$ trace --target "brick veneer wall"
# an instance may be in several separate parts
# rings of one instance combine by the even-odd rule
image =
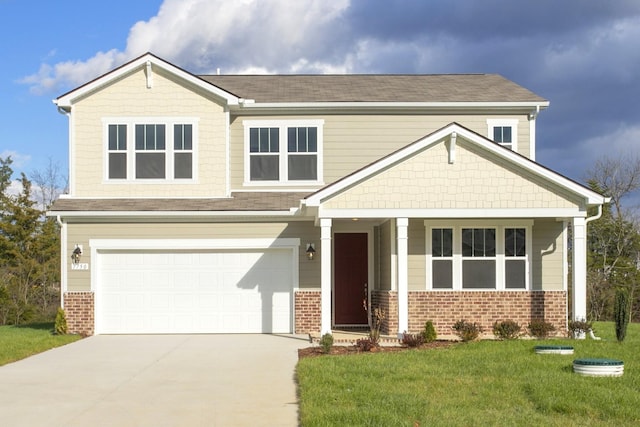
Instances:
[[[295,333],[311,333],[320,332],[321,328],[321,292],[318,290],[297,290],[295,293]]]
[[[456,321],[463,319],[481,324],[487,334],[491,334],[493,322],[510,319],[516,321],[524,328],[534,319],[540,319],[552,323],[556,328],[556,335],[564,335],[567,328],[567,293],[562,291],[415,291],[409,291],[409,331],[416,332],[422,330],[426,321],[432,320],[438,335],[452,335],[451,327]]]
[[[94,292],[68,292],[64,294],[64,308],[67,319],[68,333],[77,334],[88,336],[94,334]]]
[[[398,311],[397,292],[391,291],[386,291],[374,290],[371,294],[371,304],[372,310],[371,317],[373,315],[373,311],[377,308],[383,309],[386,316],[382,323],[380,331],[382,335],[393,335],[397,334],[398,324]],[[373,316],[371,320],[373,326],[374,320]]]

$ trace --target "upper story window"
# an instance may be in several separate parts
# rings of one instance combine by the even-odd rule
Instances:
[[[245,130],[245,182],[251,185],[286,184],[302,184],[319,183],[323,180],[321,176],[322,166],[322,127],[324,122],[320,120],[262,121],[247,120],[243,122]]]
[[[160,180],[167,182],[186,182],[192,180],[196,175],[194,158],[196,145],[195,138],[197,124],[196,120],[170,119],[147,119],[133,118],[131,119],[105,119],[107,155],[106,156],[106,181],[121,181],[152,182]]]
[[[514,119],[487,119],[488,131],[488,137],[494,141],[514,151],[517,151],[517,130],[518,120]]]

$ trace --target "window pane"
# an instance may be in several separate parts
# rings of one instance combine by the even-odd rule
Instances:
[[[512,128],[509,126],[504,126],[506,127],[502,127],[502,142],[505,143],[511,143],[512,141]]]
[[[290,127],[287,132],[288,132],[288,152],[297,152],[297,135],[296,128]]]
[[[183,149],[188,150],[192,150],[193,148],[192,149],[193,126],[189,124],[190,125],[183,125],[184,139],[184,145]]]
[[[317,155],[288,155],[288,180],[317,180]]]
[[[183,150],[184,148],[183,127],[183,125],[174,125],[174,150]]]
[[[174,159],[174,177],[177,179],[192,179],[192,153],[176,153]]]
[[[514,259],[516,260],[509,260],[505,261],[505,278],[506,282],[505,287],[509,289],[525,289],[526,285],[526,260],[520,260]]]
[[[136,156],[136,178],[141,179],[165,179],[165,153],[138,153]]]
[[[109,160],[108,171],[108,175],[109,179],[127,179],[126,172],[126,157],[127,157],[126,153],[110,153],[108,158]]]
[[[308,146],[307,151],[310,152],[317,152],[317,128],[315,127],[309,127],[308,130]]]
[[[269,133],[269,148],[270,146],[269,152],[275,153],[279,152],[279,128],[270,128]]]
[[[492,228],[487,228],[489,229],[485,229],[484,238],[484,256],[489,257],[494,257],[496,254],[496,230]]]
[[[127,126],[125,125],[118,125],[118,145],[117,149],[120,150],[126,150],[127,148]]]
[[[166,146],[165,140],[165,125],[154,125],[156,135],[155,142],[155,149],[158,150],[164,150]]]
[[[495,289],[496,283],[496,264],[495,260],[463,260],[463,269],[462,273],[463,277],[463,288],[468,289]]]
[[[452,269],[452,260],[434,260],[432,263],[432,288],[437,289],[452,289],[453,280]]]
[[[300,152],[306,152],[308,151],[307,146],[307,128],[305,127],[302,127],[298,128],[298,147],[297,151]]]
[[[473,256],[478,257],[482,257],[486,254],[484,252],[485,250],[485,234],[484,229],[473,229]]]
[[[473,256],[473,229],[462,229],[462,255],[466,257]]]
[[[432,232],[432,256],[437,257],[442,257],[442,229],[433,229]]]
[[[452,237],[453,235],[453,229],[443,229],[442,232],[443,236],[442,238],[443,246],[442,253],[443,251],[443,256],[445,256],[449,257],[453,255],[452,251],[453,247]]]
[[[269,129],[267,128],[260,128],[259,131],[259,152],[269,152]]]
[[[136,150],[143,150],[145,147],[144,143],[145,127],[144,125],[135,125],[135,146]]]
[[[278,166],[279,160],[279,156],[269,155],[252,155],[250,158],[250,179],[253,181],[260,181],[279,180],[279,170]]]
[[[259,152],[259,129],[257,128],[250,128],[249,133],[250,131],[250,152],[254,153],[255,152]]]
[[[155,126],[153,125],[146,125],[145,128],[145,140],[144,149],[147,150],[154,150],[155,148]]]
[[[108,128],[108,149],[111,150],[117,150],[117,137],[118,139],[117,125],[109,125]]]

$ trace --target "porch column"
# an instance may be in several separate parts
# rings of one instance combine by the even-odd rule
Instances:
[[[332,267],[332,249],[331,232],[332,220],[327,218],[320,219],[321,233],[321,251],[320,255],[321,267],[321,335],[328,333],[332,333],[331,328],[331,285],[332,279],[331,275]]]
[[[572,289],[573,297],[572,304],[573,320],[586,320],[586,219],[581,217],[572,219],[573,239],[572,278]]]
[[[401,338],[403,333],[408,330],[408,233],[407,229],[408,225],[408,218],[396,218],[397,236],[397,282],[398,304],[398,338]]]

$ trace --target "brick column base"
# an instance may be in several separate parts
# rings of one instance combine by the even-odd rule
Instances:
[[[295,333],[319,333],[321,330],[321,290],[297,290],[294,297],[295,303]]]
[[[67,324],[69,333],[78,334],[85,336],[89,336],[94,334],[94,292],[68,292],[64,294],[64,308],[67,319]]]
[[[380,332],[384,335],[396,335],[398,331],[398,309],[397,292],[393,291],[373,290],[371,293],[371,304],[372,314],[370,312],[372,325],[374,324],[375,319],[373,318],[375,309],[378,308],[384,310],[385,318],[382,323]]]

